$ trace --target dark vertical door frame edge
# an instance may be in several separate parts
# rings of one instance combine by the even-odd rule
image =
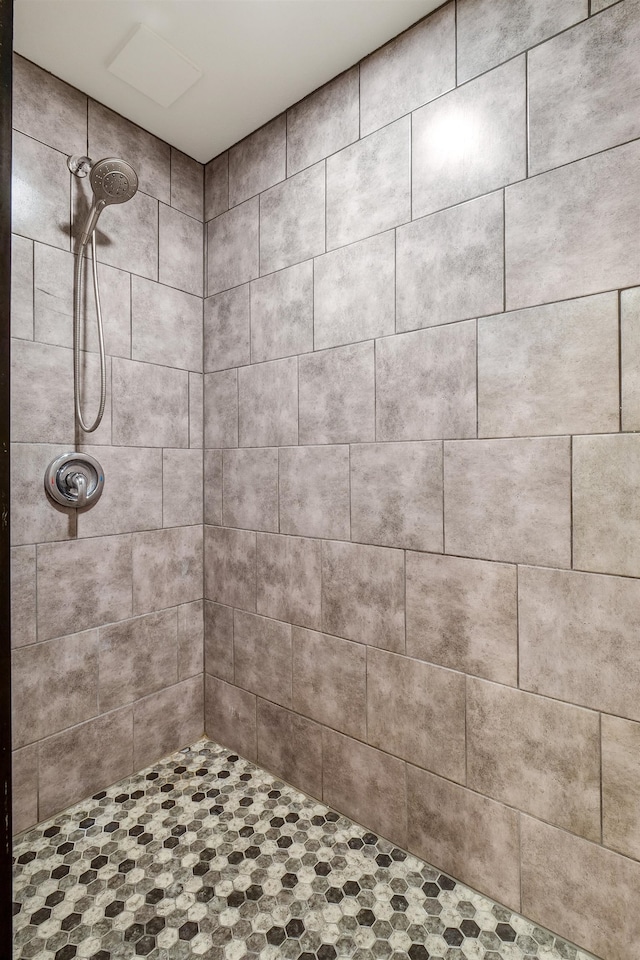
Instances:
[[[13,0],[0,0],[0,762],[1,766],[0,777],[0,957],[12,956],[12,882],[11,839],[12,833],[11,810],[11,704],[10,555],[9,503],[10,485],[10,307],[11,283],[11,193]]]

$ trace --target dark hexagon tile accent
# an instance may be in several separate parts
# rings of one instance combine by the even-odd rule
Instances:
[[[585,953],[463,885],[210,741],[205,740],[127,779],[16,838],[14,853],[14,960],[72,960],[76,955],[91,960],[188,960],[201,956],[206,960],[406,960],[590,960]]]

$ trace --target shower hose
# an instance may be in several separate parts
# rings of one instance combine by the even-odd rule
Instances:
[[[87,425],[83,418],[81,406],[81,388],[82,290],[83,263],[88,241],[80,242],[77,252],[75,263],[75,284],[74,337],[74,395],[76,416],[80,427],[86,433],[94,432],[100,424],[104,413],[106,398],[106,364],[103,327],[99,289],[95,229],[91,235],[92,269],[100,358],[100,371],[101,389],[99,411],[92,425]]]

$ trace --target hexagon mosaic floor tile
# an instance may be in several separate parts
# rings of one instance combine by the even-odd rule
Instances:
[[[14,957],[36,960],[121,960],[125,958],[230,960],[255,959],[332,960],[336,958],[403,960],[589,960],[588,955],[355,824],[210,741],[202,741],[19,836],[14,846]]]

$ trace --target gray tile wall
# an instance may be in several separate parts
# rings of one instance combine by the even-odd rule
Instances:
[[[203,734],[203,414],[203,167],[20,57],[15,57],[14,118],[15,133],[12,425],[13,649],[15,830],[23,830]],[[108,365],[107,407],[102,425],[93,435],[74,435],[72,351],[73,309],[73,244],[79,220],[85,216],[86,184],[70,178],[65,157],[70,154],[121,155],[138,169],[141,192],[128,204],[105,211],[98,228],[99,267]],[[106,475],[104,495],[96,506],[79,514],[50,504],[43,491],[44,470],[53,457],[78,447],[100,459]],[[89,411],[96,410],[99,369],[93,314],[89,315],[84,363]]]
[[[23,494],[13,504],[16,829],[24,828],[197,736],[202,729],[203,665],[207,733],[477,888],[610,960],[625,960],[638,935],[635,902],[640,891],[640,678],[636,639],[640,625],[640,445],[640,284],[637,90],[640,32],[640,0],[452,0],[425,20],[202,168],[190,159],[20,58],[16,63],[13,323],[14,471]],[[74,437],[70,385],[71,221],[86,210],[86,189],[66,174],[65,154],[122,152],[140,171],[141,191],[133,202],[105,214],[99,234],[111,383],[105,422],[96,435]],[[113,483],[96,509],[76,517],[42,499],[41,472],[60,447],[82,444],[102,458]],[[145,476],[146,495],[116,498],[117,484]],[[88,338],[84,364],[95,374],[95,339]]]
[[[637,640],[640,624],[640,253],[639,0],[458,0],[447,5],[205,167],[205,209],[208,237],[205,301],[206,732],[474,886],[609,960],[626,960],[639,934],[634,903],[640,893],[640,675]],[[28,290],[34,250],[25,240],[19,250],[20,324],[29,332]],[[30,610],[26,552],[20,555],[20,604]]]

